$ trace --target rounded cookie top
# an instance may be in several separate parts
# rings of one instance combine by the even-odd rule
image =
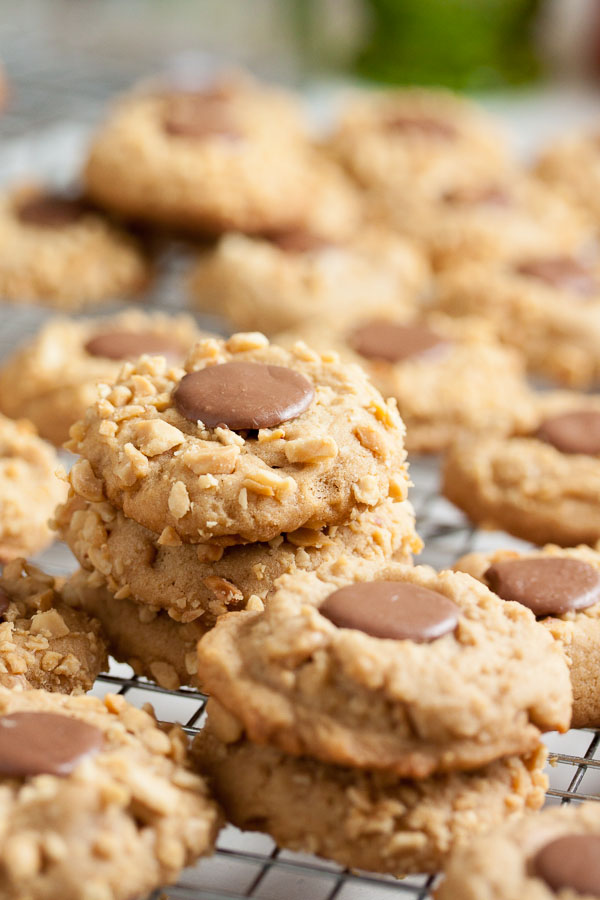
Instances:
[[[598,359],[600,352],[600,260],[592,255],[587,258],[566,248],[555,248],[551,250],[516,253],[509,259],[487,263],[479,261],[466,261],[445,271],[439,281],[439,289],[435,303],[437,309],[454,316],[478,315],[485,317],[503,342],[516,348],[523,356],[530,371],[540,373],[568,386],[581,387],[590,386],[600,378]]]
[[[212,627],[217,617],[228,611],[260,606],[266,601],[276,580],[283,574],[300,570],[312,570],[345,554],[363,558],[390,559],[410,563],[412,554],[420,551],[422,544],[415,530],[414,511],[409,501],[385,500],[374,508],[354,512],[347,523],[318,530],[303,528],[265,542],[224,547],[213,544],[184,544],[171,527],[167,528],[160,537],[124,515],[106,502],[91,502],[73,494],[56,512],[55,525],[83,567],[96,572],[119,597],[128,596],[148,608],[166,610],[171,618],[181,623],[200,619],[206,630]]]
[[[366,317],[363,309],[362,316],[349,325],[338,324],[331,329],[309,325],[278,337],[284,346],[292,346],[299,337],[318,349],[338,352],[344,361],[359,363],[383,396],[395,398],[407,429],[406,444],[409,452],[441,452],[461,437],[478,433],[507,434],[529,430],[536,417],[532,394],[525,380],[522,362],[514,351],[499,344],[481,319],[455,320],[440,314],[430,314],[416,318],[375,312]]]
[[[374,95],[366,95],[350,104],[342,114],[341,120],[331,140],[333,151],[354,176],[366,187],[382,187],[395,193],[408,189],[428,192],[433,187],[451,189],[457,181],[464,183],[465,172],[471,170],[478,179],[483,172],[498,174],[498,170],[506,166],[508,158],[505,142],[494,125],[473,105],[450,92],[406,89]]]
[[[456,444],[447,455],[444,465],[442,489],[445,495],[475,521],[506,531],[537,544],[552,542],[568,547],[581,543],[593,544],[600,539],[600,517],[598,513],[600,490],[600,407],[594,397],[561,392],[541,396],[537,406],[537,420],[529,436],[504,438],[482,436]]]
[[[84,175],[88,191],[99,203],[126,216],[183,229],[217,232],[237,229],[250,232],[293,227],[312,222],[337,231],[348,227],[348,219],[356,223],[360,214],[353,188],[336,166],[310,144],[302,115],[293,98],[277,90],[260,86],[249,78],[218,82],[195,92],[170,89],[130,94],[117,104],[92,141]],[[312,202],[317,193],[321,203]]]
[[[41,691],[13,692],[0,690],[0,776],[3,800],[0,821],[3,891],[7,900],[28,897],[37,900],[55,895],[80,900],[92,895],[122,900],[144,894],[176,878],[181,869],[212,849],[219,819],[215,804],[209,799],[203,780],[188,769],[186,754],[187,740],[179,728],[160,729],[152,715],[130,706],[122,697],[108,694],[103,701],[89,697],[68,697]]]
[[[572,702],[567,668],[561,649],[523,606],[502,602],[492,592],[468,575],[396,564],[352,563],[346,560],[316,573],[300,573],[282,578],[264,613],[236,613],[223,618],[199,645],[199,675],[208,692],[247,733],[250,740],[270,744],[292,754],[307,755],[338,764],[390,770],[407,777],[424,777],[432,772],[474,768],[508,753],[527,752],[539,738],[539,730],[568,727]]]
[[[589,547],[560,548],[554,545],[548,545],[542,548],[520,553],[508,550],[501,550],[490,553],[473,553],[459,559],[453,568],[468,573],[486,584],[503,599],[519,602],[528,607],[555,638],[561,641],[570,663],[570,673],[574,697],[572,727],[597,727],[600,722],[600,701],[594,673],[600,662],[600,553]]]
[[[548,188],[531,178],[525,178],[514,171],[499,173],[485,171],[474,181],[472,168],[468,167],[450,188],[432,181],[429,191],[420,193],[407,191],[399,196],[384,189],[374,190],[368,194],[368,205],[374,218],[383,221],[422,243],[428,252],[435,270],[440,271],[467,261],[491,262],[513,258],[531,257],[578,251],[582,247],[592,243],[593,233],[589,218]]]
[[[59,462],[55,449],[38,437],[31,423],[25,420],[14,421],[0,415],[0,562],[5,562],[20,556],[27,556],[38,552],[52,542],[52,534],[48,526],[48,521],[58,503],[62,502],[66,495],[66,485],[55,475]]]
[[[41,436],[59,445],[68,439],[70,425],[83,416],[96,395],[96,385],[99,381],[108,383],[117,377],[125,361],[135,359],[143,353],[166,356],[170,364],[181,363],[191,345],[202,336],[193,319],[186,315],[172,316],[161,313],[145,313],[135,310],[128,310],[120,315],[86,320],[55,318],[43,327],[34,338],[19,348],[0,366],[0,410],[13,418],[24,416],[35,424]]]
[[[452,857],[445,873],[445,878],[436,892],[436,900],[479,900],[483,897],[492,897],[496,900],[521,900],[526,897],[547,900],[557,898],[591,900],[600,897],[600,810],[595,801],[575,806],[571,805],[543,810],[539,815],[528,817],[517,823],[508,823],[476,838]]]
[[[271,835],[279,846],[320,855],[346,866],[400,875],[440,871],[450,853],[486,829],[541,807],[548,780],[542,771],[547,754],[542,745],[528,757],[508,757],[472,772],[458,772],[417,780],[403,780],[391,774],[328,764],[306,757],[291,756],[272,747],[260,746],[219,727],[220,718],[209,698],[207,723],[192,745],[192,755],[200,770],[208,776],[229,821],[244,830],[261,830]]]
[[[76,310],[99,302],[137,293],[145,287],[150,277],[150,266],[138,242],[108,220],[80,196],[59,193],[37,185],[27,185],[14,188],[0,198],[0,294],[6,299],[20,303],[35,302],[65,310]]]
[[[64,693],[80,693],[91,689],[98,674],[108,668],[106,645],[98,620],[70,608],[64,601],[61,588],[53,578],[22,559],[16,559],[6,565],[0,577],[0,684],[6,687],[37,688]]]
[[[317,529],[346,521],[354,508],[373,507],[389,496],[403,500],[407,489],[403,424],[392,401],[385,402],[359,368],[324,359],[304,346],[288,352],[272,344],[261,334],[237,334],[226,340],[209,339],[196,343],[183,369],[167,368],[164,360],[147,357],[124,369],[112,388],[101,389],[101,396],[73,428],[68,448],[84,457],[71,470],[70,481],[76,493],[95,502],[105,496],[128,516],[158,534],[169,526],[184,542],[203,543],[215,537],[231,543],[271,540],[279,534],[305,527]]]
[[[190,273],[189,287],[196,304],[201,309],[224,316],[237,329],[253,328],[269,334],[298,327],[317,317],[320,323],[334,326],[353,321],[362,315],[366,304],[372,312],[378,309],[401,312],[411,312],[430,288],[429,266],[416,245],[386,228],[364,228],[350,239],[336,240],[305,231],[276,232],[265,236],[250,237],[239,234],[226,234],[214,249],[202,254]]]

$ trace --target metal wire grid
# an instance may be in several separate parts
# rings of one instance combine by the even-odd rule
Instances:
[[[240,900],[250,897],[259,900],[369,900],[429,900],[435,877],[412,876],[402,880],[343,869],[334,863],[308,856],[278,849],[268,836],[241,832],[230,826],[220,836],[215,856],[186,871],[176,886],[155,893],[150,900]],[[441,567],[448,565],[461,554],[504,546],[525,546],[503,534],[481,532],[470,526],[458,512],[440,497],[437,487],[439,467],[436,460],[417,460],[412,467],[414,486],[412,496],[418,518],[418,529],[426,544],[422,561]],[[554,734],[546,736],[552,756],[548,771],[551,786],[547,796],[548,805],[600,799],[600,732],[579,729],[562,736]],[[202,727],[206,697],[190,689],[171,691],[132,676],[127,665],[114,665],[110,674],[99,677],[93,692],[100,697],[110,691],[122,694],[136,707],[150,702],[161,720],[180,722],[191,737]],[[39,557],[45,568],[64,571],[74,566],[64,549],[57,546]]]
[[[215,856],[186,871],[176,886],[155,893],[150,900],[242,900],[247,897],[259,900],[408,900],[429,900],[435,878],[414,875],[403,880],[345,870],[333,863],[277,848],[269,837],[227,827],[220,835]],[[68,110],[76,120],[58,125],[37,112],[35,86],[25,85],[24,99],[3,122],[4,135],[23,135],[4,142],[0,152],[0,182],[31,174],[66,181],[76,169],[87,136],[81,121],[89,120],[91,94],[84,90],[85,97],[76,97],[71,89],[76,79],[68,87],[77,102]],[[464,553],[510,546],[517,548],[528,546],[501,533],[480,532],[472,528],[460,514],[438,494],[438,461],[413,461],[412,474],[415,484],[411,496],[417,512],[418,528],[426,546],[420,560],[442,569]],[[581,730],[563,736],[547,735],[547,742],[553,755],[550,770],[549,805],[600,799],[600,732]],[[191,736],[201,728],[206,698],[188,688],[172,692],[133,676],[128,666],[113,663],[110,674],[99,677],[93,691],[98,697],[113,691],[124,695],[136,707],[150,702],[161,720],[180,722]],[[33,334],[50,315],[40,308],[0,308],[0,359],[27,335]],[[76,566],[66,546],[57,544],[37,558],[45,570],[54,574],[67,574]],[[150,304],[173,307],[183,305],[176,278],[170,277],[150,299]],[[24,66],[22,78],[40,84],[40,73]],[[65,81],[51,85],[60,93]],[[97,103],[105,88],[93,98]],[[21,53],[14,44],[17,61]],[[82,118],[84,105],[88,115]],[[35,126],[35,140],[30,136]],[[105,307],[103,313],[115,312]]]

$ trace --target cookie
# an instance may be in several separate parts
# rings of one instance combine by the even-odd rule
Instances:
[[[12,692],[2,689],[0,693],[0,776],[2,780],[0,863],[3,896],[8,900],[46,900],[51,897],[87,900],[92,897],[122,900],[144,895],[165,883],[175,881],[181,869],[212,850],[220,817],[202,779],[188,768],[185,734],[176,726],[161,730],[151,713],[130,707],[123,697],[108,694],[103,701],[90,697],[68,697],[40,691]]]
[[[381,189],[371,192],[368,201],[372,216],[423,244],[436,271],[468,261],[491,262],[525,256],[533,257],[560,252],[576,252],[592,242],[592,228],[587,216],[540,183],[515,173],[499,178],[494,172],[483,176],[480,183],[473,183],[471,169],[464,173],[464,185],[458,180],[451,189],[434,186],[428,194],[407,191],[401,197]]]
[[[598,163],[600,159],[600,142],[597,130],[584,132],[570,133],[555,140],[541,152],[534,166],[534,174],[554,191],[561,194],[579,206],[589,214],[597,226],[600,221],[600,202],[597,197],[597,189],[600,185],[598,170]]]
[[[129,598],[154,610],[165,610],[172,619],[182,622],[201,620],[205,630],[213,626],[217,617],[228,611],[246,608],[252,598],[265,601],[275,582],[282,574],[303,570],[313,570],[344,555],[383,560],[392,559],[409,564],[413,554],[421,551],[422,544],[415,530],[414,510],[409,502],[388,500],[351,518],[348,523],[315,531],[304,529],[274,538],[269,542],[223,547],[212,544],[183,544],[173,532],[162,537],[139,525],[105,502],[90,502],[73,493],[65,504],[56,511],[55,526],[83,567],[100,575],[117,598]]]
[[[394,398],[406,427],[405,444],[409,452],[420,453],[440,452],[462,437],[474,434],[508,434],[529,430],[535,415],[533,399],[524,377],[523,366],[517,353],[498,344],[482,320],[454,321],[447,316],[427,315],[416,319],[377,315],[367,318],[363,317],[350,326],[330,330],[322,326],[310,325],[276,337],[285,346],[293,346],[299,335],[312,347],[337,352],[344,361],[359,363],[383,396]]]
[[[509,261],[490,263],[466,262],[445,272],[439,282],[436,306],[441,312],[458,317],[480,315],[488,321],[501,341],[519,351],[531,372],[546,376],[559,383],[577,387],[587,387],[599,380],[600,372],[600,263],[585,262],[576,257],[554,252],[550,255],[524,254]]]
[[[56,476],[59,461],[54,449],[38,437],[31,423],[25,420],[14,421],[0,415],[0,562],[6,562],[20,556],[28,556],[42,550],[52,542],[54,537],[47,523],[57,504],[63,501],[67,492],[66,484]]]
[[[210,699],[207,724],[195,739],[191,752],[200,772],[206,775],[229,821],[243,829],[268,832],[280,847],[319,855],[349,867],[399,875],[438,871],[452,851],[469,843],[473,837],[506,820],[512,820],[542,805],[548,778],[542,773],[547,751],[541,746],[528,757],[507,757],[475,772],[445,774],[414,781],[403,780],[389,773],[363,771],[285,754],[275,748],[255,745],[241,736],[236,739],[226,728],[218,728],[219,719]]]
[[[150,267],[139,243],[108,220],[79,196],[58,193],[38,185],[26,185],[12,190],[0,197],[0,297],[19,304],[36,303],[64,310],[76,310],[104,301],[139,294],[150,281]]]
[[[443,464],[442,493],[482,527],[503,530],[536,544],[555,543],[568,547],[582,543],[593,544],[600,539],[600,406],[591,397],[558,395],[558,402],[544,403],[549,415],[540,415],[530,436],[501,438],[483,437],[458,443],[450,450]]]
[[[60,584],[53,578],[22,559],[16,559],[6,565],[0,578],[0,686],[12,688],[37,688],[64,693],[80,693],[90,690],[98,674],[108,668],[106,645],[98,620],[71,608],[65,602]]]
[[[41,436],[60,446],[68,439],[70,426],[85,414],[85,410],[96,398],[97,382],[109,383],[116,378],[126,360],[137,358],[143,353],[165,355],[170,363],[181,363],[188,349],[202,334],[191,317],[129,311],[116,316],[99,319],[78,320],[59,318],[52,320],[31,340],[18,349],[0,368],[0,411],[13,418],[24,416],[34,423]]]
[[[343,561],[329,570],[282,577],[264,612],[240,612],[223,616],[199,644],[199,676],[208,693],[221,704],[252,742],[271,745],[291,755],[308,755],[324,762],[393,772],[401,777],[422,778],[434,773],[473,769],[505,755],[530,753],[538,743],[540,730],[568,728],[572,709],[568,669],[561,648],[523,605],[506,603],[469,575],[447,571],[439,573],[428,567]]]
[[[202,253],[190,274],[189,287],[194,303],[199,309],[224,316],[236,330],[255,329],[269,334],[297,327],[316,318],[322,324],[338,325],[355,320],[363,314],[365,308],[409,313],[416,309],[430,287],[428,266],[422,253],[411,242],[383,228],[363,229],[348,242],[338,243],[305,232],[285,232],[254,238],[238,234],[224,235],[215,248]]]
[[[389,497],[405,499],[407,488],[403,425],[393,402],[385,403],[360,369],[324,359],[306,347],[287,352],[259,334],[237,334],[226,340],[208,339],[196,344],[182,369],[168,367],[161,358],[144,358],[123,372],[112,388],[105,388],[81,421],[72,427],[68,448],[84,457],[71,469],[70,480],[75,492],[94,502],[105,497],[123,513],[158,534],[175,532],[184,542],[204,543],[215,537],[230,543],[270,540],[278,535],[304,527],[314,529],[345,522],[355,508],[361,511]]]
[[[363,187],[377,187],[402,197],[405,192],[441,193],[468,181],[467,175],[471,172],[474,183],[496,176],[508,165],[509,159],[504,138],[480,110],[466,100],[448,92],[417,89],[406,89],[378,94],[367,94],[346,106],[330,143],[332,151]]]
[[[517,601],[531,609],[538,619],[563,646],[570,663],[570,673],[573,690],[572,728],[595,727],[600,726],[600,687],[597,674],[600,669],[600,553],[585,546],[564,549],[549,545],[542,549],[524,553],[502,550],[491,553],[473,553],[459,559],[453,568],[476,577],[504,599]]]
[[[537,815],[528,817],[517,823],[508,823],[483,836],[477,837],[453,856],[447,869],[445,878],[435,893],[436,900],[539,900],[580,900],[592,900],[599,896],[600,873],[599,859],[600,841],[600,809],[595,802],[547,809]]]
[[[267,88],[247,78],[221,81],[196,92],[166,89],[128,95],[114,107],[92,141],[84,174],[87,189],[97,203],[123,216],[183,230],[213,232],[236,230],[254,232],[312,224],[319,232],[344,233],[358,223],[361,210],[354,189],[339,169],[309,144],[303,117],[294,100],[276,89]]]
[[[74,610],[81,610],[88,615],[96,617],[101,623],[111,656],[117,660],[129,664],[137,676],[144,676],[169,690],[177,690],[183,685],[199,688],[200,684],[197,673],[197,643],[207,630],[202,617],[183,624],[174,620],[161,610],[140,604],[129,598],[116,597],[106,586],[101,576],[96,572],[91,573],[81,570],[70,577],[63,589],[65,600]]]

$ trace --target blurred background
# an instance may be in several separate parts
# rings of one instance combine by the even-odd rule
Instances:
[[[25,0],[15,3],[0,3],[0,47],[13,87],[13,103],[2,123],[3,133],[17,133],[25,116],[35,117],[39,125],[67,117],[91,120],[103,100],[135,79],[166,66],[180,71],[210,69],[227,62],[246,65],[258,74],[296,85],[311,85],[323,79],[442,85],[478,92],[555,83],[594,84],[600,75],[600,3],[596,0],[250,0],[85,0]]]

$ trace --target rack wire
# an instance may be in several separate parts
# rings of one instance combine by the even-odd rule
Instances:
[[[327,861],[277,848],[269,836],[241,832],[230,826],[220,834],[215,856],[186,871],[176,886],[153,893],[151,900],[282,900],[414,900],[429,900],[435,878],[415,875],[402,879],[347,870]],[[37,54],[35,66],[31,66],[31,37],[19,31],[10,35],[9,54],[4,57],[17,80],[19,101],[0,123],[4,139],[0,151],[0,183],[33,174],[59,181],[68,181],[77,167],[87,135],[87,125],[97,114],[106,96],[132,79],[134,72],[113,73],[112,81],[90,79],[88,60],[77,71],[57,72],[53,61]],[[438,494],[439,460],[413,460],[411,470],[414,483],[411,498],[417,513],[418,529],[426,545],[420,561],[443,569],[466,552],[528,546],[501,533],[479,531],[470,526],[461,514]],[[553,758],[548,770],[550,784],[547,799],[549,805],[600,799],[600,732],[580,729],[561,736],[553,734],[545,736]],[[181,723],[191,736],[202,727],[206,697],[188,688],[172,692],[134,676],[128,666],[112,663],[110,673],[99,678],[92,692],[99,697],[113,691],[124,695],[135,707],[151,703],[160,719]],[[24,338],[34,333],[50,315],[42,309],[0,306],[0,360]],[[66,546],[57,544],[35,559],[45,570],[55,575],[68,574],[77,566]],[[185,303],[178,290],[177,264],[147,304],[178,308]],[[48,93],[55,103],[49,115]],[[0,33],[6,33],[6,23],[0,22]],[[103,307],[102,313],[114,312],[114,308]]]

